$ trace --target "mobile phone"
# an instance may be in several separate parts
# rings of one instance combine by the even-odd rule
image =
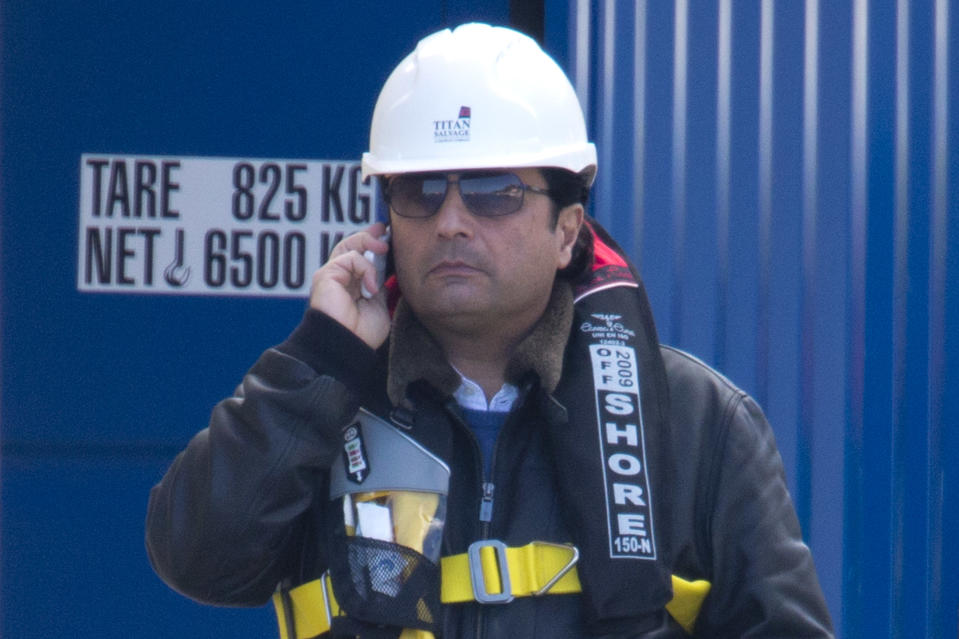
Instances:
[[[382,287],[384,283],[387,267],[388,255],[389,251],[383,254],[375,254],[372,250],[368,250],[363,253],[364,258],[371,262],[376,269],[376,279],[378,287]],[[361,284],[361,293],[365,299],[371,299],[374,295],[366,288],[365,284]],[[390,227],[387,227],[385,233],[379,239],[382,241],[389,242],[391,236]]]

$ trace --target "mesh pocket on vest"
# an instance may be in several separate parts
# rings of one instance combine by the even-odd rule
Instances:
[[[346,537],[344,553],[335,553],[330,559],[330,575],[337,600],[350,617],[366,622],[404,628],[414,628],[431,631],[437,630],[440,617],[440,567],[421,554],[405,546],[363,537]]]

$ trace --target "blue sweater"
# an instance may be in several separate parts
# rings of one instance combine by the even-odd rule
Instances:
[[[490,476],[493,453],[496,440],[499,432],[508,414],[507,412],[498,412],[461,408],[465,420],[471,428],[478,440],[483,459],[484,478],[488,479]]]

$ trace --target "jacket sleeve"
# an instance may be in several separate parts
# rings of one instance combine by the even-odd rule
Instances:
[[[219,403],[214,409],[208,427],[195,435],[151,492],[146,523],[146,547],[155,572],[174,589],[201,602],[225,605],[261,605],[267,601],[281,579],[298,573],[299,549],[308,511],[337,450],[334,438],[355,413],[376,361],[376,353],[332,319],[311,309],[287,341],[266,351],[244,377],[234,396]]]
[[[810,551],[802,540],[799,523],[787,487],[781,458],[776,446],[772,430],[757,404],[738,390],[728,400],[712,459],[710,513],[708,524],[712,559],[712,589],[696,626],[697,635],[731,637],[833,637],[831,624]]]

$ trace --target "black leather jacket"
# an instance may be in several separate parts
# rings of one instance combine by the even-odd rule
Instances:
[[[561,364],[565,338],[552,324],[539,328],[543,341],[531,340],[533,374],[522,377],[520,398],[497,440],[491,481],[495,488],[491,522],[479,521],[483,489],[482,467],[475,438],[460,418],[448,391],[457,384],[434,347],[423,343],[414,319],[410,330],[398,316],[390,344],[375,352],[334,321],[310,310],[289,340],[263,353],[234,394],[215,408],[208,428],[197,434],[151,493],[146,531],[147,550],[156,572],[174,589],[198,601],[223,605],[260,605],[267,602],[279,582],[298,584],[318,577],[327,565],[324,529],[329,507],[327,470],[340,450],[339,434],[361,405],[385,417],[400,403],[404,419],[415,423],[415,429],[452,428],[455,445],[443,554],[463,553],[471,542],[488,536],[517,547],[534,540],[566,542],[569,538],[555,475],[562,472],[547,453],[542,432],[562,419],[541,379]],[[670,421],[678,447],[662,454],[673,455],[669,513],[674,574],[689,579],[707,579],[713,584],[696,623],[696,637],[829,637],[832,631],[811,555],[802,540],[772,431],[756,403],[700,361],[678,350],[661,348],[668,381]],[[442,637],[585,637],[578,594],[522,598],[505,605],[456,604],[446,606]],[[666,613],[616,637],[666,638],[687,636]]]

